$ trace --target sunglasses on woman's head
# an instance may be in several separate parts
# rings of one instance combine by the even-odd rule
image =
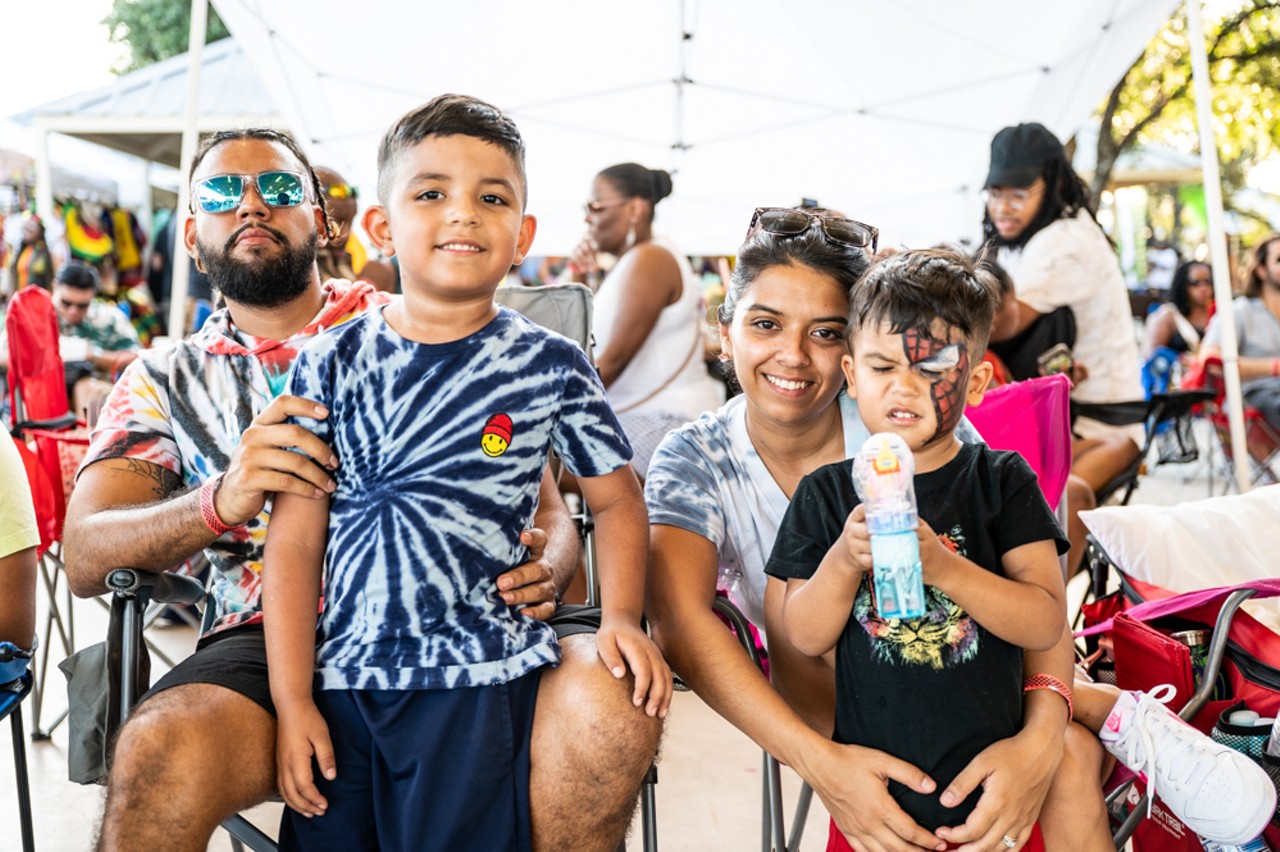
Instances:
[[[307,196],[306,183],[301,173],[287,171],[266,171],[255,176],[228,174],[211,176],[197,181],[192,188],[193,201],[203,212],[213,214],[231,211],[239,205],[249,183],[254,183],[264,202],[270,207],[290,207],[300,205]]]
[[[828,241],[865,250],[874,255],[878,240],[878,228],[850,219],[830,217],[794,208],[756,208],[746,236],[747,240],[760,231],[786,237],[794,237],[804,234],[816,223]]]

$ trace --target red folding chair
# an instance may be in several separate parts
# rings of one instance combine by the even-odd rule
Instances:
[[[38,287],[26,287],[11,299],[5,321],[9,350],[8,386],[12,422],[9,427],[27,467],[41,533],[39,561],[42,584],[49,600],[32,695],[33,739],[45,739],[66,716],[65,711],[47,726],[40,723],[54,630],[66,655],[75,650],[71,591],[65,580],[60,541],[67,502],[77,469],[88,447],[88,431],[69,409],[64,368],[59,351],[58,317],[48,292]]]
[[[1252,469],[1251,480],[1253,485],[1280,482],[1280,433],[1266,421],[1258,410],[1247,406],[1244,411],[1246,446]],[[1222,357],[1214,355],[1203,360],[1203,369],[1190,371],[1184,379],[1183,386],[1203,388],[1214,393],[1214,398],[1205,404],[1205,410],[1229,467],[1234,458],[1229,418],[1225,400],[1226,390]],[[1229,473],[1226,477],[1229,489],[1234,480]]]

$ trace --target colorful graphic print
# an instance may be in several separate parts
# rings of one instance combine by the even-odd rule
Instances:
[[[484,453],[491,457],[498,457],[507,451],[512,439],[513,425],[510,417],[504,413],[493,414],[486,422],[481,437],[481,447]]]
[[[866,632],[870,641],[872,657],[878,662],[896,665],[927,665],[935,669],[949,668],[973,660],[978,653],[979,641],[977,627],[968,614],[943,593],[931,586],[925,586],[925,614],[917,619],[882,619],[878,613],[871,583],[868,577],[861,585],[854,603],[853,615]],[[964,555],[964,535],[958,526],[938,537],[951,551]]]

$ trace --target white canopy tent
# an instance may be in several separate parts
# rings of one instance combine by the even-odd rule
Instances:
[[[50,102],[14,116],[15,120],[33,129],[37,209],[50,210],[55,186],[53,171],[64,164],[54,162],[49,145],[51,134],[62,134],[140,158],[143,167],[133,174],[113,175],[117,182],[136,181],[151,184],[151,164],[158,163],[175,168],[181,167],[180,143],[186,124],[186,88],[189,75],[188,58],[181,55],[122,76],[110,85]],[[283,121],[240,46],[232,39],[225,39],[206,48],[200,69],[203,91],[198,104],[198,130],[209,130],[248,125],[283,125]],[[145,200],[141,218],[149,222],[152,193],[141,193]]]
[[[212,0],[293,129],[316,157],[372,190],[377,141],[396,116],[436,94],[455,90],[487,99],[513,114],[527,140],[531,211],[541,222],[534,253],[566,254],[583,234],[581,207],[595,171],[618,162],[635,161],[674,172],[675,192],[658,207],[657,227],[691,254],[734,252],[756,205],[794,205],[807,196],[881,228],[884,243],[918,245],[976,235],[982,214],[978,198],[992,134],[1006,124],[1037,119],[1065,138],[1081,126],[1176,6],[1171,0],[1128,0],[1067,4],[1056,0],[882,3],[871,0],[683,0],[630,4],[600,0],[495,0],[468,4],[369,0],[356,13],[342,0],[315,0],[304,16],[287,5],[251,0]]]
[[[1173,0],[1122,0],[1069,4],[1053,0],[882,3],[871,0],[658,0],[640,5],[596,0],[495,0],[465,4],[368,0],[356,16],[342,0],[314,0],[306,14],[261,0],[212,0],[305,145],[366,188],[373,187],[376,141],[397,116],[433,95],[454,90],[487,99],[513,114],[527,141],[531,209],[541,220],[536,252],[565,254],[582,235],[580,207],[594,172],[616,162],[635,161],[674,172],[676,192],[659,206],[658,226],[690,254],[732,253],[754,207],[812,199],[881,228],[883,244],[921,245],[976,235],[990,137],[1004,125],[1036,119],[1065,139],[1079,129],[1177,5]],[[1206,188],[1218,189],[1198,0],[1189,14],[1204,144]],[[1225,350],[1235,438],[1243,438],[1233,327]],[[1223,245],[1220,191],[1210,192],[1211,245]],[[1218,297],[1225,305],[1231,296],[1220,251],[1215,254]],[[1237,481],[1247,489],[1247,460],[1237,453]]]

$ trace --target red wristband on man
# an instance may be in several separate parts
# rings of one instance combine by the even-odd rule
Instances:
[[[220,473],[204,483],[201,487],[199,493],[200,508],[203,521],[211,531],[220,536],[235,528],[222,522],[216,510],[215,503],[215,497],[220,486],[224,474]]]
[[[1073,711],[1073,695],[1071,689],[1061,680],[1051,675],[1042,673],[1029,676],[1024,679],[1023,688],[1025,693],[1037,689],[1048,689],[1061,695],[1067,703],[1068,715],[1068,723],[1074,718]]]

